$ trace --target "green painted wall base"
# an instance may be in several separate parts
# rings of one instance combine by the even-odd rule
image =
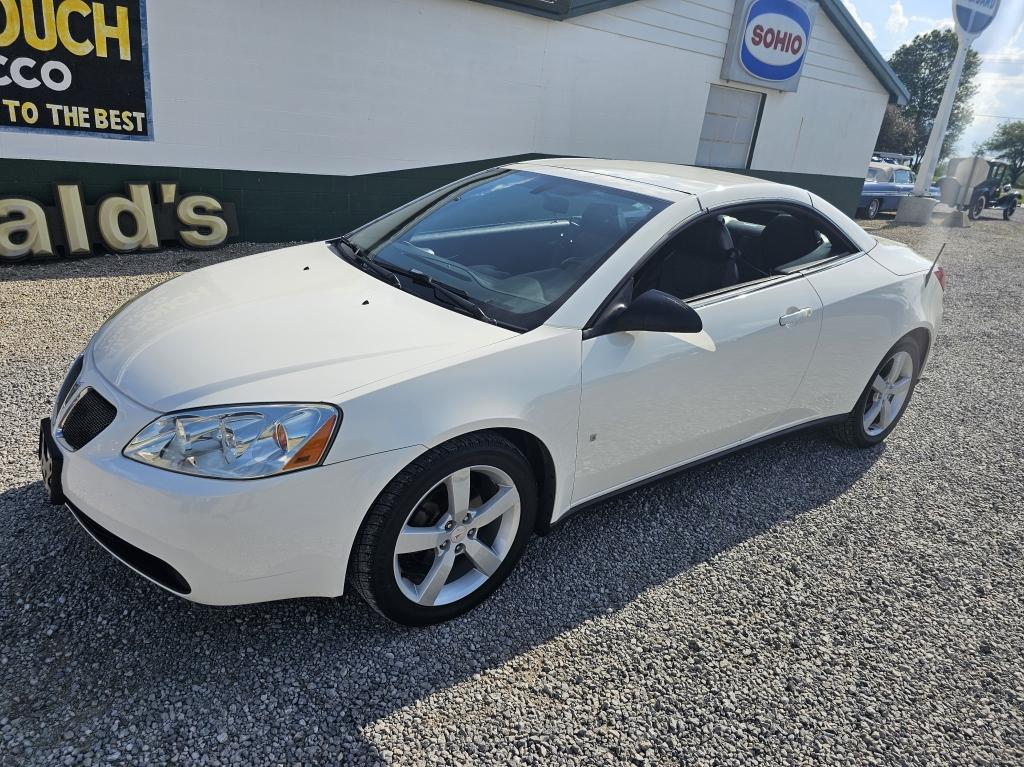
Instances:
[[[28,196],[48,205],[54,204],[52,185],[58,182],[82,182],[86,201],[91,204],[105,194],[123,192],[128,181],[177,182],[181,193],[207,193],[236,206],[242,241],[269,242],[322,239],[343,233],[433,189],[458,178],[502,163],[538,158],[545,155],[522,155],[358,176],[332,176],[289,173],[11,159],[0,159],[0,196]],[[748,175],[806,188],[822,196],[847,213],[854,213],[864,179],[818,175],[746,170]]]

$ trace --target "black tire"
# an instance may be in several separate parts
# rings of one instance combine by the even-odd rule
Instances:
[[[912,337],[908,336],[899,341],[893,348],[889,350],[872,373],[856,405],[843,422],[832,426],[832,436],[845,444],[859,448],[870,448],[880,443],[892,432],[908,409],[920,375],[923,351],[917,341]],[[900,410],[892,422],[884,430],[877,434],[869,434],[864,425],[864,418],[871,399],[875,379],[887,365],[896,353],[905,350],[913,360],[913,370],[909,390]]]
[[[871,200],[865,210],[865,219],[872,220],[876,219],[881,211],[882,205],[882,201],[877,198]]]
[[[1012,201],[1003,211],[1003,216],[1004,220],[1010,220],[1015,211],[1017,206],[1016,201]]]
[[[537,511],[537,488],[529,462],[515,445],[500,435],[490,432],[481,432],[456,438],[426,453],[407,467],[392,480],[376,500],[364,519],[351,552],[348,580],[369,605],[386,618],[407,626],[422,626],[449,620],[472,609],[489,596],[508,577],[521,555],[534,529]],[[499,566],[482,585],[458,601],[436,606],[425,606],[416,603],[402,592],[395,577],[395,548],[398,537],[415,506],[442,481],[454,472],[472,466],[487,466],[499,469],[511,478],[519,494],[520,508],[518,528],[510,548]]]
[[[975,198],[971,203],[968,216],[972,220],[978,220],[987,206],[987,197],[983,194]]]

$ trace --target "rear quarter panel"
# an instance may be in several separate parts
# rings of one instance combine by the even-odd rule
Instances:
[[[808,278],[823,302],[823,319],[820,339],[812,362],[794,400],[794,411],[803,419],[838,415],[851,411],[875,368],[889,349],[901,338],[916,328],[925,328],[932,339],[941,314],[941,289],[934,279],[923,285],[929,264],[918,256],[919,271],[899,276],[868,255],[863,254],[840,264],[809,274]]]

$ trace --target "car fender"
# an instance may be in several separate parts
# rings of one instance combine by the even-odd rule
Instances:
[[[555,469],[555,510],[568,507],[575,469],[581,374],[581,331],[543,326],[537,329],[483,349],[350,392],[337,402],[343,411],[342,423],[326,462],[331,463],[412,446],[420,447],[418,455],[459,435],[489,429],[517,429],[538,439],[550,453]]]

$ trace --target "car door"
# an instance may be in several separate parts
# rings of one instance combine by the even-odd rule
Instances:
[[[696,335],[653,332],[617,332],[584,339],[582,353],[582,382],[578,456],[573,502],[578,503],[769,432],[786,419],[786,412],[813,355],[821,327],[821,301],[806,278],[798,274],[755,280],[687,300],[702,318],[704,330]]]

